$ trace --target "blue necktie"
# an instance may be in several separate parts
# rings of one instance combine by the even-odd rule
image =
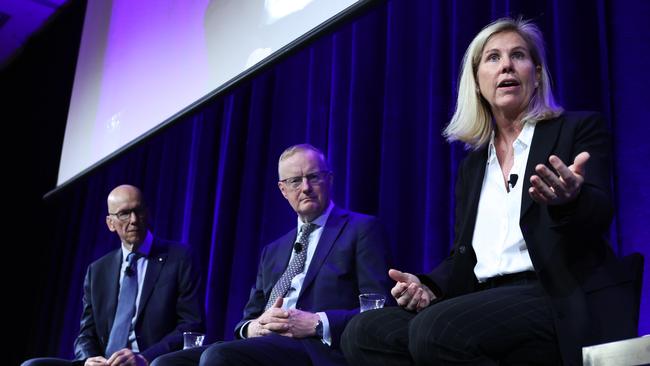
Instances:
[[[106,351],[106,358],[110,357],[114,352],[127,347],[128,337],[130,331],[132,319],[135,312],[135,302],[138,290],[137,269],[136,263],[137,261],[137,255],[133,252],[128,254],[127,259],[128,265],[125,270],[120,289],[115,317],[110,334]]]
[[[297,247],[301,250],[296,250],[297,252],[292,259],[281,277],[276,283],[273,288],[264,310],[267,310],[274,304],[278,297],[283,297],[287,292],[291,286],[291,282],[294,277],[304,271],[307,254],[307,248],[309,243],[308,238],[311,233],[318,228],[318,225],[311,223],[307,223],[302,226],[300,235],[297,242],[301,244]]]

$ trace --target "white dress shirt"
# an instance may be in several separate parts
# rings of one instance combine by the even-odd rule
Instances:
[[[319,226],[311,232],[308,239],[307,255],[303,272],[295,276],[291,281],[291,285],[284,298],[282,308],[286,310],[295,309],[302,286],[319,241],[328,218],[335,205],[330,201],[328,208],[317,218],[310,222]],[[331,335],[328,318],[325,312],[317,312],[316,314],[319,316],[323,326],[323,335],[322,342],[331,346]],[[302,225],[306,224],[298,216],[297,232],[296,241],[300,234]],[[246,338],[244,332],[250,322],[250,320],[240,328],[240,334],[241,338]],[[288,264],[293,258],[297,253],[293,249]]]
[[[153,235],[147,230],[147,235],[144,241],[137,251],[141,255],[136,262],[137,270],[137,276],[138,286],[135,304],[135,312],[131,324],[128,340],[131,350],[135,352],[140,352],[137,342],[135,332],[135,324],[137,317],[141,295],[148,262],[147,258],[150,252],[153,240]],[[131,252],[125,248],[125,246],[122,242],[121,250],[122,248],[122,263],[120,273],[119,285],[121,286],[123,279],[125,270],[128,265],[127,257]]]
[[[511,186],[509,193],[504,184],[502,171],[496,152],[493,132],[488,148],[488,156],[486,170],[482,186],[472,244],[477,257],[477,263],[474,269],[475,274],[480,283],[489,278],[507,274],[534,270],[523,235],[519,226],[524,175],[535,127],[535,123],[525,123],[517,139],[513,142],[514,160],[509,176],[516,174],[518,178],[516,184]]]

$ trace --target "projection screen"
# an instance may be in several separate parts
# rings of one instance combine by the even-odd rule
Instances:
[[[154,129],[172,121],[180,113],[198,100],[216,92],[221,88],[275,55],[308,32],[364,2],[352,0],[127,0],[92,0],[88,1],[58,174],[57,187],[77,178],[129,145],[135,143]]]

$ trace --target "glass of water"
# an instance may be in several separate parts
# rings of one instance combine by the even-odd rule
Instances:
[[[386,299],[385,295],[378,293],[364,293],[359,295],[360,307],[360,312],[363,312],[369,310],[383,308]]]
[[[183,336],[184,342],[183,350],[202,346],[203,344],[204,339],[205,335],[201,333],[195,332],[183,332]]]

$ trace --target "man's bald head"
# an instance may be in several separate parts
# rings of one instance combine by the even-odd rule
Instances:
[[[125,184],[117,187],[112,190],[107,198],[108,214],[106,218],[107,225],[110,231],[116,232],[125,246],[130,250],[135,250],[140,246],[146,237],[147,227],[147,213],[141,190],[134,186]]]
[[[107,199],[107,203],[109,212],[115,212],[115,206],[121,202],[131,200],[137,200],[142,202],[142,194],[140,189],[132,185],[125,184],[117,187],[112,190],[109,194]]]

